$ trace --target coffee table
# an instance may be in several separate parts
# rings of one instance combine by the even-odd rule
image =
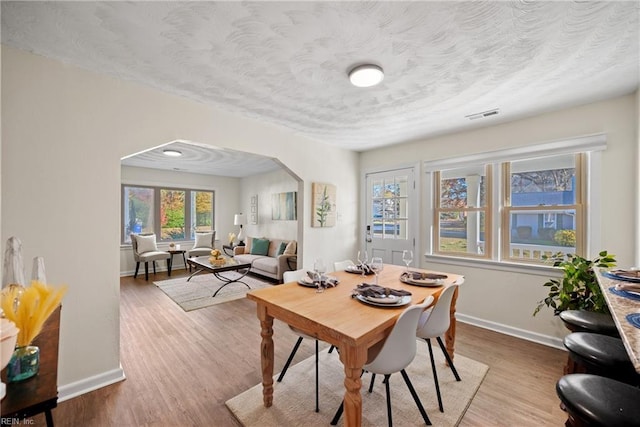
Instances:
[[[251,289],[248,284],[241,280],[243,278],[248,274],[251,268],[251,263],[240,263],[231,258],[224,257],[225,263],[221,265],[214,265],[209,262],[209,257],[206,256],[190,258],[186,261],[196,270],[187,279],[187,283],[194,276],[200,273],[205,272],[212,273],[215,277],[223,282],[222,286],[216,290],[212,297],[215,297],[221,289],[232,283],[241,283]],[[242,276],[235,278],[230,278],[220,274],[227,271],[238,271]]]

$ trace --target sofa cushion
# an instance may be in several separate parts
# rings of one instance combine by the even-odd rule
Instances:
[[[278,266],[277,259],[270,257],[259,257],[253,261],[252,265],[252,269],[260,270],[272,274],[277,274]]]
[[[252,242],[251,248],[251,252],[249,252],[253,255],[261,255],[265,256],[268,254],[270,241],[267,239],[253,239]]]
[[[204,233],[196,233],[195,236],[195,241],[194,248],[212,248],[212,242],[214,233],[212,232],[206,232]]]
[[[251,253],[251,249],[253,238],[251,237],[246,237],[245,242],[244,248],[244,252],[245,254],[249,254]]]
[[[146,252],[154,252],[158,251],[156,243],[156,238],[155,233],[151,235],[136,235],[135,238],[137,242],[137,251],[140,255]]]
[[[294,255],[296,254],[297,246],[296,242],[297,241],[293,240],[288,243],[286,248],[284,252],[285,255]]]
[[[281,242],[276,253],[277,256],[282,255],[284,252],[287,246],[287,242]]]
[[[237,255],[233,258],[239,263],[244,264],[246,263],[253,264],[254,261],[261,258],[264,258],[264,256],[259,255],[243,254],[239,254],[241,255]]]

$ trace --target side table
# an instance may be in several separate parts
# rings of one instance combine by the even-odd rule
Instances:
[[[234,248],[237,246],[235,245],[223,245],[222,247],[224,252],[227,256],[232,257],[234,256]]]
[[[170,257],[170,261],[168,271],[168,276],[171,276],[171,274],[173,263],[173,256],[177,254],[181,254],[182,255],[185,268],[186,270],[187,266],[186,258],[185,256],[186,250],[177,250],[173,249],[175,250],[171,250],[167,251],[172,255]]]
[[[40,347],[40,364],[38,373],[33,377],[23,381],[7,384],[7,393],[1,404],[1,418],[0,425],[14,425],[18,422],[28,424],[24,420],[40,413],[45,412],[47,427],[54,427],[52,411],[57,405],[58,392],[57,387],[58,353],[60,315],[61,307],[58,307],[44,324],[42,331],[32,344]],[[6,383],[6,368],[2,373],[2,379]]]

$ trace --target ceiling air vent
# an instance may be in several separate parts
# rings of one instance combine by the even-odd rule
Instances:
[[[467,118],[470,120],[476,120],[474,119],[484,118],[496,115],[499,113],[499,109],[492,109],[494,110],[490,110],[465,116]]]

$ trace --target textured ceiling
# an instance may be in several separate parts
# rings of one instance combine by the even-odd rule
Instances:
[[[185,141],[174,141],[170,143],[123,159],[121,163],[126,166],[150,168],[192,173],[240,178],[268,173],[281,169],[281,163],[271,158],[233,150],[213,148],[208,146]],[[170,157],[165,155],[163,151],[167,149],[176,150],[183,154],[179,157]]]
[[[2,43],[10,46],[153,87],[265,121],[319,141],[358,151],[502,122],[633,92],[638,87],[640,70],[640,2],[538,1],[484,2],[54,2],[2,2]],[[348,83],[347,70],[367,61],[380,65],[387,73],[381,85],[371,88],[355,88]],[[497,115],[469,121],[468,115],[499,108]]]

